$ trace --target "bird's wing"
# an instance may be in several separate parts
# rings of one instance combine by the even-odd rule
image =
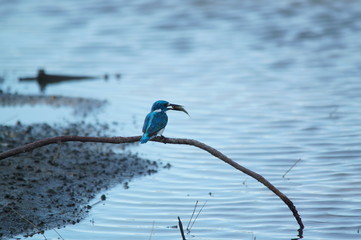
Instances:
[[[151,114],[150,112],[149,114],[147,114],[146,118],[145,118],[142,131],[144,132],[142,133],[145,133],[148,126]]]
[[[168,119],[167,115],[163,112],[153,112],[149,114],[148,126],[146,127],[146,131],[150,137],[151,136],[155,135],[162,129],[166,127]]]

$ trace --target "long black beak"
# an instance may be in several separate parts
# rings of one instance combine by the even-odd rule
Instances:
[[[187,112],[183,106],[175,104],[169,104],[168,106],[172,107],[167,109],[172,110],[181,111],[185,112],[188,116],[190,116],[188,112]]]

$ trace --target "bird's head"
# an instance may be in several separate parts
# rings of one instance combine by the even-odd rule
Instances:
[[[175,104],[172,104],[166,101],[162,100],[157,100],[152,106],[151,111],[165,111],[163,112],[170,110],[182,111],[189,115],[187,111],[185,110],[183,106]]]

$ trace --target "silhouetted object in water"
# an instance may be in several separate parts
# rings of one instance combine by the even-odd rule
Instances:
[[[30,77],[22,78],[18,79],[21,81],[37,81],[39,85],[42,92],[43,92],[48,84],[52,84],[57,83],[68,81],[85,80],[92,79],[96,79],[96,77],[88,76],[81,76],[61,75],[51,75],[46,73],[44,69],[39,69],[38,72],[37,76],[34,78]]]
[[[115,74],[115,77],[118,81],[121,77],[121,74],[120,73],[116,73],[118,74]]]

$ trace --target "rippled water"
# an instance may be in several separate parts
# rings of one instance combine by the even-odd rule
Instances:
[[[240,164],[261,174],[293,200],[305,224],[304,239],[361,239],[361,232],[361,53],[361,1],[244,1],[225,1],[197,0],[181,2],[160,0],[114,1],[64,1],[55,2],[27,1],[0,1],[1,52],[0,59],[2,78],[1,88],[22,93],[39,93],[38,87],[33,83],[19,83],[16,78],[33,74],[41,67],[52,73],[59,73],[100,76],[106,73],[110,75],[110,80],[81,81],[47,86],[45,94],[57,94],[105,99],[110,103],[103,111],[86,117],[86,121],[120,122],[119,130],[114,135],[130,136],[140,134],[144,118],[154,100],[163,99],[186,106],[191,116],[176,112],[169,113],[169,123],[164,135],[171,137],[185,137],[200,140],[218,149]],[[164,239],[181,239],[177,224],[177,215],[187,225],[196,201],[201,205],[206,204],[186,239],[296,239],[298,226],[291,213],[282,201],[259,183],[204,152],[189,146],[165,145],[151,142],[131,149],[143,157],[170,163],[173,167],[129,183],[129,189],[118,186],[106,192],[107,201],[94,207],[88,217],[80,223],[56,230],[65,239]],[[1,108],[0,123],[12,124],[19,120],[25,123],[44,121],[61,122],[84,120],[82,116],[73,115],[71,108],[25,107]],[[44,235],[49,239],[57,239],[58,235],[50,229]],[[121,72],[122,77],[119,81],[113,76]],[[45,239],[40,234],[29,239]]]

